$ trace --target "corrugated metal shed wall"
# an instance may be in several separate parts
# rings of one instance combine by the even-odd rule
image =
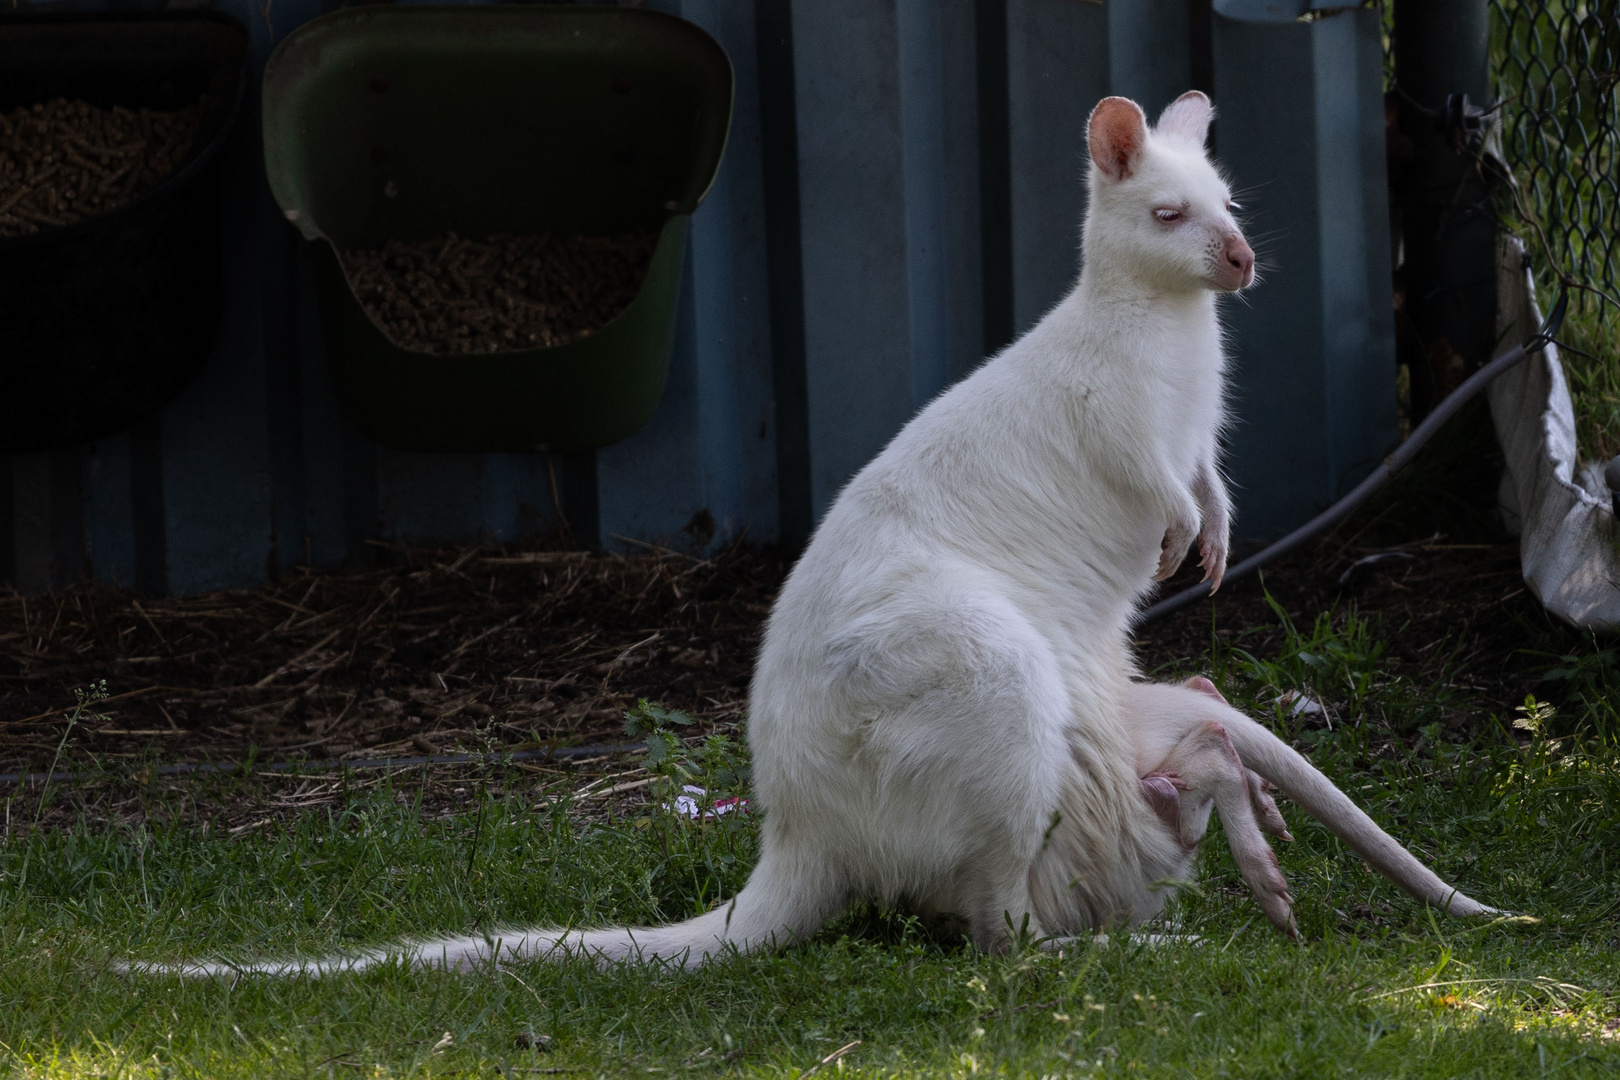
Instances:
[[[1268,279],[1244,305],[1228,305],[1236,363],[1231,471],[1238,486],[1240,542],[1267,539],[1312,514],[1364,474],[1395,436],[1377,14],[1363,9],[1280,23],[1238,21],[1193,0],[652,0],[706,28],[731,54],[738,86],[731,142],[716,186],[695,219],[670,381],[659,412],[642,431],[593,455],[408,455],[372,445],[342,424],[327,384],[306,246],[277,214],[263,180],[255,86],[225,160],[226,320],[205,372],[161,417],[92,445],[0,460],[0,576],[26,592],[64,585],[86,574],[156,592],[249,586],[292,565],[365,562],[379,545],[488,538],[513,541],[554,527],[562,511],[578,537],[625,549],[633,540],[701,544],[739,534],[798,543],[850,476],[929,398],[1042,315],[1077,274],[1086,114],[1101,95],[1124,92],[1153,112],[1190,85],[1215,92],[1218,152],[1245,194]],[[219,0],[253,32],[257,74],[275,41],[324,9],[318,0]]]

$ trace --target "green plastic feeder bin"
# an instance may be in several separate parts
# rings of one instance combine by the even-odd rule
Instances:
[[[410,7],[343,9],[307,23],[282,42],[266,65],[263,100],[265,153],[270,186],[287,219],[317,244],[318,287],[334,388],[342,412],[362,433],[390,447],[415,451],[557,451],[602,446],[631,434],[653,414],[665,384],[690,219],[716,175],[729,129],[733,74],[723,49],[701,29],[675,17],[637,9],[577,7]],[[439,355],[412,351],[392,343],[361,308],[335,252],[429,238],[448,231],[476,239],[492,233],[659,233],[647,278],[629,308],[589,336],[566,345],[490,354]]]

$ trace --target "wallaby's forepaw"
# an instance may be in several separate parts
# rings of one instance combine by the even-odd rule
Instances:
[[[1184,525],[1172,525],[1166,532],[1162,543],[1158,568],[1152,580],[1163,581],[1171,577],[1182,563],[1196,535],[1195,530]]]

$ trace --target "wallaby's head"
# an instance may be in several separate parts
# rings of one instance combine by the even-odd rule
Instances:
[[[1123,97],[1106,97],[1094,109],[1087,128],[1092,167],[1085,230],[1085,252],[1088,265],[1129,273],[1156,288],[1174,291],[1201,288],[1232,292],[1248,286],[1254,278],[1254,256],[1233,217],[1229,187],[1205,153],[1204,144],[1214,111],[1208,97],[1192,90],[1169,104],[1151,129],[1139,105]]]

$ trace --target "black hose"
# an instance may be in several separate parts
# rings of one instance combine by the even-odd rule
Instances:
[[[1400,445],[1361,482],[1351,492],[1316,517],[1279,540],[1227,570],[1222,583],[1242,578],[1332,528],[1356,510],[1416,456],[1420,449],[1460,407],[1500,375],[1546,346],[1557,332],[1567,311],[1568,294],[1566,290],[1560,296],[1535,335],[1487,363],[1444,398]],[[1155,603],[1137,615],[1134,626],[1140,627],[1180,610],[1211,594],[1211,582],[1204,581]]]

